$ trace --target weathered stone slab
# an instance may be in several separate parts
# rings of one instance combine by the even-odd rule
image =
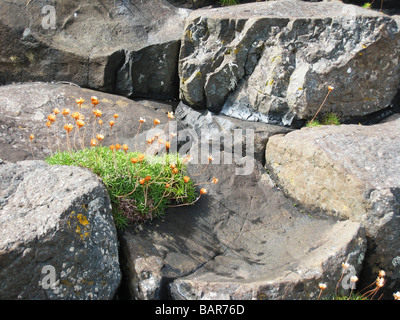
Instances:
[[[250,175],[236,175],[235,165],[226,165],[222,162],[208,165],[191,165],[188,173],[209,191],[192,207],[169,208],[164,219],[125,230],[121,235],[121,248],[125,261],[122,265],[126,273],[132,297],[141,299],[316,299],[319,293],[318,282],[326,282],[332,293],[341,274],[341,263],[347,261],[355,267],[355,273],[360,272],[365,249],[365,233],[358,223],[347,221],[337,222],[331,219],[314,218],[302,213],[275,188],[260,166],[256,164]],[[201,184],[208,181],[214,177],[219,178],[218,184]]]
[[[105,137],[103,145],[119,143],[128,145],[131,151],[137,146],[139,150],[144,150],[148,130],[153,127],[153,119],[158,118],[161,122],[160,127],[164,128],[167,119],[167,112],[172,110],[172,105],[167,103],[143,101],[139,102],[120,96],[64,84],[38,83],[26,83],[0,87],[0,112],[2,116],[0,120],[0,159],[14,162],[29,159],[43,159],[58,151],[67,149],[66,133],[63,127],[65,117],[59,114],[55,123],[48,129],[46,125],[47,118],[54,108],[63,109],[70,109],[70,113],[67,118],[68,122],[75,124],[75,120],[71,117],[71,113],[79,110],[75,100],[82,97],[85,101],[80,112],[85,116],[86,128],[82,128],[81,135],[85,142],[85,147],[89,147],[90,140],[93,136],[93,119],[91,97],[96,96],[100,102],[96,107],[102,111],[103,126],[96,124],[95,135],[102,133]],[[71,144],[74,148],[74,139],[77,149],[81,147],[79,136],[71,133]],[[114,113],[118,113],[119,117],[111,133],[109,123],[113,118]],[[135,138],[138,131],[140,117],[148,120],[141,128],[138,139]],[[35,138],[31,144],[29,138],[30,134],[34,134]]]
[[[354,125],[326,126],[314,128],[306,128],[283,135],[277,135],[270,138],[266,150],[266,165],[273,178],[285,191],[288,195],[309,209],[320,210],[344,219],[348,219],[362,223],[365,227],[369,241],[365,274],[369,276],[366,281],[372,282],[381,268],[387,272],[390,288],[399,288],[399,277],[398,262],[400,254],[398,244],[400,223],[399,219],[400,209],[399,193],[400,187],[400,139],[399,135],[400,119],[398,115],[394,115],[382,123],[369,126]]]

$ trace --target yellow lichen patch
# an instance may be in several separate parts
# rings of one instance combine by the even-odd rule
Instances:
[[[68,221],[67,220],[68,228],[72,228],[72,225],[76,225],[75,229],[75,233],[78,234],[80,239],[83,240],[90,236],[90,232],[89,222],[86,216],[81,213],[76,214],[75,211],[72,211],[69,216],[69,220]],[[87,209],[85,205],[82,206],[85,211],[87,211]],[[77,221],[74,223],[75,219]]]
[[[32,62],[34,61],[34,54],[31,52],[29,51],[25,53],[25,55],[31,63]]]
[[[84,215],[80,214],[78,214],[77,217],[78,221],[83,225],[85,226],[89,224],[88,220],[87,219]]]
[[[88,281],[84,279],[82,279],[82,283],[84,283],[90,285],[94,285],[94,281]]]
[[[112,103],[112,101],[106,98],[104,98],[100,100],[101,102],[106,103]]]
[[[122,100],[117,100],[116,103],[116,105],[120,107],[124,107],[128,106],[128,103],[126,101]]]
[[[20,59],[16,56],[11,56],[10,59],[12,63],[17,63],[19,60]]]

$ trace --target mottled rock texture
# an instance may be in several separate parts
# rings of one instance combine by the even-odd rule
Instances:
[[[180,39],[188,10],[175,7],[165,0],[128,1],[124,0],[105,0],[31,1],[19,0],[17,1],[1,1],[0,6],[0,45],[2,49],[0,56],[0,84],[31,81],[69,81],[88,88],[130,96],[169,99],[176,97],[178,93],[177,67]]]
[[[273,178],[285,191],[288,195],[311,210],[321,210],[338,217],[362,223],[365,227],[369,242],[364,275],[371,283],[381,268],[387,272],[389,288],[399,288],[399,277],[398,262],[400,254],[399,246],[400,210],[400,157],[400,139],[399,135],[400,119],[398,115],[394,115],[382,123],[369,126],[354,125],[326,126],[315,128],[306,128],[283,135],[277,135],[269,139],[266,150],[266,165]]]
[[[91,172],[82,168],[61,166],[51,166],[41,161],[25,161],[16,163],[0,163],[0,299],[60,299],[64,300],[85,299],[112,299],[120,283],[121,277],[117,235],[112,216],[110,200],[102,182]]]
[[[344,120],[367,115],[390,106],[399,88],[399,30],[395,21],[390,17],[378,12],[339,2],[307,2],[295,0],[283,0],[256,3],[220,8],[195,10],[189,15],[182,40],[179,63],[180,89],[180,98],[187,104],[195,108],[204,108],[242,119],[297,126],[305,120],[313,117],[327,94],[329,85],[335,87],[321,113],[335,112]]]

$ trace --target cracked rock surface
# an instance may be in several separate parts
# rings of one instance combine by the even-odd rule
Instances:
[[[323,281],[334,287],[340,276],[341,270],[341,262],[347,260],[359,271],[361,267],[366,246],[363,228],[355,222],[312,217],[298,211],[271,182],[261,166],[249,159],[254,165],[249,175],[236,175],[236,165],[212,164],[200,175],[195,178],[197,182],[208,181],[214,176],[219,178],[218,184],[207,186],[208,194],[202,197],[195,206],[189,207],[169,208],[163,221],[157,221],[125,230],[120,236],[122,256],[126,259],[121,265],[127,276],[131,297],[138,299],[163,299],[167,298],[180,299],[301,299],[316,298],[318,291],[318,282]],[[205,165],[190,165],[190,175],[202,172]],[[159,285],[154,287],[155,281]]]

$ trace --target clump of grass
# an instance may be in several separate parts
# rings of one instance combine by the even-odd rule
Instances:
[[[223,6],[227,6],[236,5],[240,3],[239,0],[220,0],[219,3]]]
[[[313,118],[307,123],[307,127],[312,127],[322,125],[318,122],[317,124],[314,123],[317,116],[321,110],[325,103],[329,95],[334,89],[332,86],[328,86],[328,91],[323,101]]]
[[[124,152],[118,151],[114,148],[100,147],[93,147],[71,152],[67,151],[56,154],[46,159],[49,164],[56,165],[73,165],[88,168],[101,178],[109,193],[112,204],[114,218],[118,227],[123,227],[131,223],[137,223],[163,216],[165,209],[171,205],[182,204],[189,205],[197,201],[200,196],[196,190],[194,183],[187,175],[187,161],[178,154],[169,154],[140,157],[144,155],[139,152]]]
[[[363,4],[362,8],[367,9],[372,9],[372,5],[374,4],[375,0],[374,0],[370,3],[368,2],[364,3],[364,6]],[[383,9],[383,0],[381,0],[380,11],[381,13]]]
[[[327,113],[321,121],[317,120],[315,120],[307,122],[306,126],[309,127],[318,127],[324,125],[341,125],[340,120],[336,113]]]
[[[196,186],[200,184],[195,182],[187,175],[187,166],[190,160],[190,156],[183,157],[169,152],[171,140],[177,135],[173,133],[166,136],[170,139],[164,142],[159,133],[147,140],[147,146],[145,152],[137,151],[137,140],[141,127],[147,121],[142,118],[138,119],[140,124],[136,134],[134,151],[129,151],[129,147],[125,144],[121,145],[115,128],[120,121],[119,116],[116,112],[108,123],[108,130],[102,119],[103,113],[98,108],[99,100],[95,97],[91,97],[91,112],[89,117],[80,112],[85,101],[81,98],[77,99],[78,111],[72,112],[68,109],[59,110],[55,108],[47,118],[47,141],[52,155],[45,160],[52,165],[68,165],[84,167],[92,171],[101,178],[107,189],[111,199],[114,221],[117,227],[123,228],[132,223],[136,224],[162,216],[168,207],[175,206],[191,205],[198,201],[202,195],[208,193],[204,187],[198,193]],[[61,145],[57,134],[58,122],[62,122],[61,126],[66,132],[65,151],[61,151]],[[50,127],[54,128],[58,149],[55,153],[51,150],[50,133]],[[115,143],[109,146],[103,146],[103,142],[107,133]],[[164,128],[164,133],[170,120],[174,118],[173,112],[168,112],[168,121]],[[152,129],[162,122],[158,119],[154,119]],[[87,134],[91,135],[89,141],[90,146],[86,146],[85,141]],[[217,183],[218,179],[214,177],[212,182],[205,183]],[[35,138],[31,133],[30,142]],[[209,156],[209,163],[213,158]],[[152,149],[151,145],[157,147]],[[63,120],[58,120],[59,116]]]

